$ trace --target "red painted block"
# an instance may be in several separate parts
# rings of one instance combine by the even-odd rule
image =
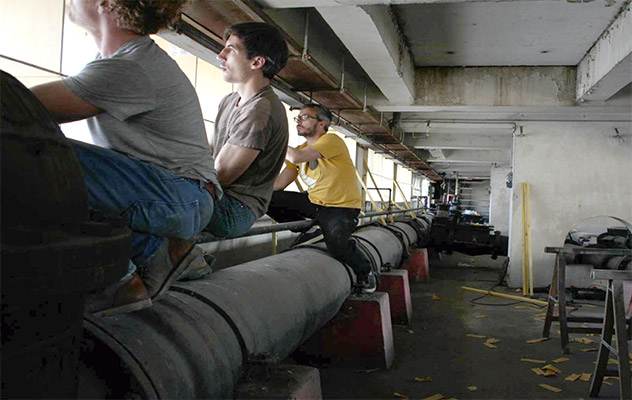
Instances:
[[[338,314],[310,340],[299,349],[301,356],[319,360],[327,363],[336,362],[356,367],[391,368],[394,356],[394,346],[388,293],[376,292],[371,294],[359,295],[352,295],[346,300]]]
[[[246,379],[243,379],[236,384],[234,392],[235,399],[322,399],[322,394],[320,380],[319,370],[316,368],[298,365],[274,365],[266,368],[265,372],[250,373]]]
[[[414,282],[418,282],[429,283],[429,269],[428,254],[427,249],[418,249],[413,251],[412,251],[409,257],[404,264],[404,265],[401,267],[409,272],[409,279]]]
[[[399,269],[381,273],[380,280],[377,290],[381,292],[385,292],[389,294],[391,318],[392,322],[398,324],[407,324],[411,322],[412,316],[412,309],[410,289],[407,270]]]

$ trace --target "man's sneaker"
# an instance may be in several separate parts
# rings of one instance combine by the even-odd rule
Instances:
[[[195,261],[203,258],[203,252],[198,246],[192,246],[175,266],[171,259],[169,248],[169,242],[167,239],[164,244],[156,251],[152,258],[139,267],[139,273],[152,301],[156,301],[160,297],[168,290],[171,285],[180,275],[185,270]]]
[[[89,294],[86,299],[85,312],[100,317],[109,316],[127,313],[143,309],[151,306],[152,302],[146,289],[139,275],[135,273],[125,279],[121,280],[98,292]]]
[[[197,280],[209,275],[213,272],[212,269],[213,264],[216,262],[216,258],[211,254],[203,252],[202,254],[190,263],[188,268],[183,272],[180,275],[177,279],[179,281],[186,281]]]
[[[366,294],[375,292],[377,288],[377,280],[375,275],[372,271],[367,274],[358,274],[356,283],[355,287],[358,293],[363,293],[367,293]]]

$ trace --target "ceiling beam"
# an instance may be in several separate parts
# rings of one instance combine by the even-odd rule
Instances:
[[[361,7],[351,6],[321,7],[315,7],[318,11],[386,98],[393,101],[413,103],[415,91],[415,72],[411,56],[408,47],[390,7],[383,5]]]
[[[411,105],[392,103],[380,103],[373,106],[378,112],[406,112],[415,113],[414,118],[422,120],[438,121],[443,120],[451,121],[459,119],[473,121],[567,121],[630,121],[630,105],[598,105],[585,103],[579,106],[520,107],[516,106],[495,107],[491,106],[433,106]]]
[[[630,2],[621,12],[601,36],[580,62],[577,69],[577,84],[576,97],[578,101],[591,100],[603,101],[609,98],[632,81],[632,33],[632,13],[630,9]]]
[[[507,149],[511,148],[512,140],[512,135],[467,135],[450,133],[442,134],[430,135],[430,137],[414,137],[414,135],[407,135],[403,143],[411,147],[428,149],[433,148],[461,150],[477,150],[500,149]]]
[[[453,150],[443,151],[444,155],[444,158],[432,157],[427,158],[426,162],[431,162],[436,168],[438,163],[465,163],[472,164],[476,163],[485,164],[509,164],[510,160],[510,153],[509,148],[505,150],[486,150],[482,151],[470,150]]]
[[[576,73],[576,68],[564,66],[521,66],[517,67],[470,67],[462,68],[432,67],[416,68],[416,105],[437,106],[567,106],[575,105]]]

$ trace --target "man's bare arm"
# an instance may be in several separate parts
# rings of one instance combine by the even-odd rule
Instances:
[[[290,168],[288,167],[283,170],[275,179],[273,189],[275,191],[284,189],[296,179],[298,175],[298,171],[294,168]]]
[[[321,153],[317,150],[310,146],[298,149],[288,146],[286,155],[286,159],[294,164],[298,164],[315,160],[323,157]]]
[[[100,109],[83,100],[77,96],[64,85],[62,81],[56,81],[32,87],[31,90],[47,109],[53,118],[59,123],[71,122],[91,117],[102,112]]]
[[[215,168],[217,172],[219,183],[223,186],[228,185],[232,183],[243,174],[252,163],[261,151],[261,150],[233,145],[234,144],[227,143],[222,148],[215,160]]]

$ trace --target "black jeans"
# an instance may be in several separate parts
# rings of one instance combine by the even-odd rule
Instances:
[[[321,206],[310,202],[307,193],[276,191],[273,195],[267,214],[276,221],[280,223],[300,220],[306,218],[313,218],[317,219],[322,231],[327,248],[333,257],[348,264],[357,275],[367,275],[371,270],[371,265],[369,259],[358,247],[351,235],[358,222],[359,209]]]

